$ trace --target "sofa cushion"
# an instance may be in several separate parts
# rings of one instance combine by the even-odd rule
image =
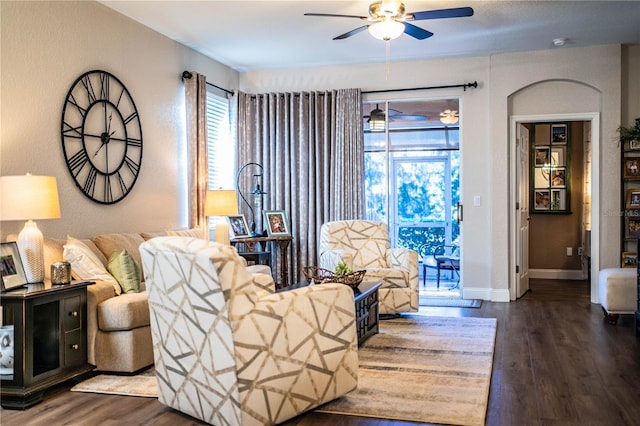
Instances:
[[[201,228],[193,228],[189,229],[185,228],[180,228],[182,229],[168,230],[166,231],[166,235],[169,236],[194,237],[193,238],[205,239],[204,238]]]
[[[104,234],[93,237],[92,240],[104,255],[106,258],[110,258],[114,252],[119,252],[123,250],[127,250],[131,256],[135,259],[138,264],[142,266],[139,250],[139,245],[145,241],[140,234],[134,233],[114,233],[112,234]]]
[[[109,271],[119,283],[123,293],[136,293],[140,291],[140,285],[141,281],[140,272],[140,266],[126,249],[121,251],[113,253],[110,258],[107,267]]]
[[[149,310],[147,293],[146,291],[138,293],[129,293],[108,299],[98,305],[98,326],[101,331],[124,331],[146,326],[150,324]]]
[[[149,239],[158,237],[163,236],[167,236],[167,233],[162,231],[158,232],[144,232],[140,233],[140,234],[145,241],[149,240]]]
[[[121,290],[120,286],[114,278],[107,270],[99,257],[92,251],[88,245],[81,241],[72,237],[68,237],[67,241],[63,248],[63,256],[71,264],[71,272],[73,277],[80,280],[101,280],[110,283],[114,288],[116,294],[120,294]]]

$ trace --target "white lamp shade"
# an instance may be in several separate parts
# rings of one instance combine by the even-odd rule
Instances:
[[[29,174],[22,176],[0,176],[0,219],[5,221],[14,220],[27,220],[25,226],[18,236],[17,244],[22,262],[24,266],[26,279],[30,283],[43,282],[44,275],[43,236],[33,219],[51,219],[60,218],[60,208],[56,181],[56,177],[46,176],[33,176]]]
[[[56,178],[52,176],[36,176],[27,174],[19,176],[0,176],[0,220],[6,221],[15,220],[55,219],[61,217]]]
[[[382,21],[371,25],[368,28],[369,33],[375,38],[381,40],[392,40],[398,38],[404,32],[405,26],[402,22],[400,22],[384,17]]]
[[[223,216],[238,215],[238,204],[235,190],[226,190],[220,189],[218,190],[208,190],[206,194],[205,207],[204,212],[205,216]]]

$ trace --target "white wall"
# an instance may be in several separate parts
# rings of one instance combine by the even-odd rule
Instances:
[[[46,236],[63,238],[68,234],[83,237],[109,232],[150,231],[168,229],[186,225],[183,181],[185,173],[180,160],[185,144],[183,84],[179,75],[186,69],[203,73],[220,86],[234,88],[238,83],[238,75],[235,71],[163,36],[95,2],[4,2],[0,3],[1,34],[1,86],[0,174],[7,175],[30,173],[57,176],[62,219],[38,221],[38,225]],[[66,167],[61,146],[60,124],[63,104],[68,90],[78,76],[91,69],[101,69],[111,72],[125,84],[132,95],[140,114],[144,139],[142,166],[139,177],[131,193],[121,202],[107,206],[92,202],[77,189]],[[22,222],[0,222],[0,236],[4,240],[8,234],[19,232]]]
[[[510,97],[524,88],[548,80],[565,80],[590,87],[589,92],[598,99],[584,104],[579,97],[568,111],[542,97],[531,97],[525,107],[520,105],[517,112],[532,111],[540,113],[588,111],[599,113],[601,118],[600,154],[603,159],[599,170],[601,187],[600,206],[617,205],[619,194],[619,153],[613,141],[616,135],[615,130],[621,121],[621,46],[579,47],[471,58],[393,63],[387,80],[385,64],[301,69],[287,69],[245,73],[240,75],[240,89],[249,92],[317,90],[331,88],[361,87],[364,91],[374,90],[447,85],[478,81],[480,87],[463,92],[459,89],[443,89],[434,91],[385,93],[384,98],[461,96],[462,173],[461,180],[462,202],[466,206],[463,227],[463,277],[465,297],[478,297],[491,300],[509,300],[509,167],[509,133]],[[617,265],[619,251],[619,219],[605,216],[601,210],[599,216],[601,226],[599,251],[603,267]],[[629,84],[635,91],[640,84],[637,68],[630,68]],[[573,91],[551,85],[549,90],[560,90],[555,96],[574,97]],[[639,50],[631,47],[629,63],[638,63]],[[481,196],[481,207],[472,207],[473,196]]]

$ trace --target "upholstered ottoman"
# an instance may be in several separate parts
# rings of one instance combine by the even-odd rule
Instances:
[[[635,268],[609,268],[599,271],[598,280],[598,288],[599,300],[602,306],[605,316],[611,324],[616,324],[618,319],[619,314],[634,314],[637,308],[637,272]]]

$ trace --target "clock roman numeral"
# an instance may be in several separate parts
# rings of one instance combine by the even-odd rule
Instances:
[[[82,134],[80,130],[83,126],[74,127],[65,121],[63,124],[64,126],[63,132],[66,138],[67,137],[78,139],[82,139]]]
[[[78,175],[88,161],[88,157],[86,152],[83,148],[68,159],[68,165],[71,171],[74,176],[78,176]]]
[[[97,170],[94,168],[90,168],[89,172],[84,184],[83,188],[85,193],[90,195],[93,196],[95,189],[96,180],[97,176]]]
[[[110,82],[109,75],[106,73],[101,73],[100,76],[100,85],[101,83],[100,93],[101,99],[109,99],[109,90]]]
[[[96,100],[96,96],[93,87],[91,80],[89,75],[84,76],[81,81],[87,92],[87,93],[89,104],[93,104]]]
[[[125,181],[120,172],[117,173],[120,188],[123,194],[126,194],[128,190],[128,187]]]
[[[87,110],[80,106],[73,95],[74,94],[70,94],[67,100],[67,102],[76,107],[81,116],[85,116]]]
[[[109,175],[105,176],[104,189],[104,201],[110,204],[113,200],[113,194],[112,192],[110,179],[111,177],[112,176]]]
[[[136,176],[139,170],[139,164],[137,163],[132,159],[128,156],[126,156],[124,161],[127,166],[133,174],[135,176]]]
[[[142,147],[142,141],[141,139],[128,137],[127,140],[127,145],[132,147],[136,147],[138,148]]]
[[[137,111],[134,111],[134,112],[124,119],[124,121],[125,125],[126,125],[138,116]]]

